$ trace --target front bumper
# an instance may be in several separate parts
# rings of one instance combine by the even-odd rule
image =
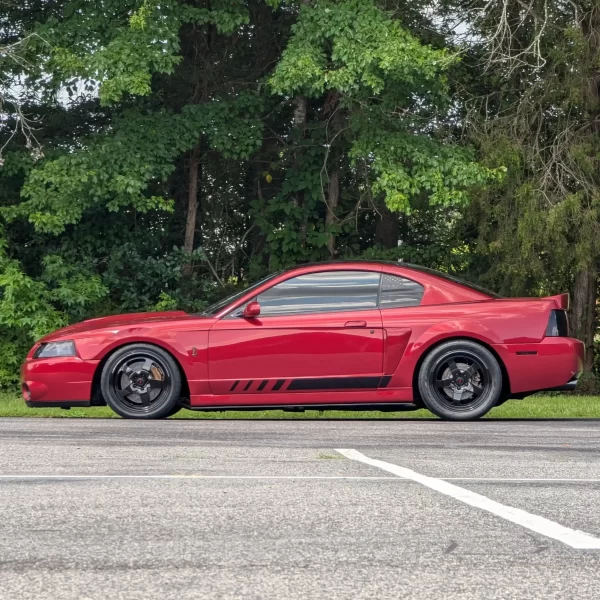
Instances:
[[[92,381],[99,361],[85,361],[77,357],[55,357],[57,358],[39,359],[27,358],[21,367],[21,387],[24,400],[37,406],[47,406],[67,404],[78,405],[72,403],[90,402],[91,398]]]
[[[45,402],[43,401],[25,401],[26,405],[30,408],[57,408],[68,409],[78,407],[91,407],[91,401],[62,401],[58,402],[50,401]]]

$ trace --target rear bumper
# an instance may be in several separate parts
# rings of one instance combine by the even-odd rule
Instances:
[[[81,406],[81,402],[90,402],[91,396],[92,381],[99,361],[85,361],[77,357],[59,357],[61,358],[38,359],[29,358],[21,365],[21,386],[23,398],[29,405],[42,406],[58,406],[62,405]]]
[[[573,391],[576,389],[577,383],[577,378],[575,378],[570,381],[564,385],[551,388],[547,391]]]
[[[494,347],[505,365],[510,383],[511,393],[527,392],[554,389],[572,390],[583,369],[584,349],[583,343],[573,338],[546,337],[539,343],[533,343],[498,345]]]

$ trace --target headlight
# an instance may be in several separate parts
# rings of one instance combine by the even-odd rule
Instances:
[[[60,341],[54,342],[42,343],[37,349],[34,354],[34,358],[48,358],[55,357],[76,356],[75,345],[73,341]]]

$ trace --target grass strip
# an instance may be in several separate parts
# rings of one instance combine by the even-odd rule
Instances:
[[[600,418],[600,396],[555,395],[551,396],[536,395],[522,400],[511,400],[489,412],[486,418],[529,418],[542,419],[565,418]],[[281,410],[261,411],[241,411],[203,412],[184,410],[171,418],[176,419],[342,419],[421,419],[434,417],[429,411],[424,409],[415,411],[384,412],[376,411],[328,411],[308,410],[304,412],[285,412]],[[103,407],[62,409],[58,408],[30,409],[17,394],[10,392],[0,392],[0,417],[82,418],[119,418],[109,407]]]

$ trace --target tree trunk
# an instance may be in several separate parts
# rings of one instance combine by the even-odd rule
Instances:
[[[398,247],[399,231],[399,223],[398,214],[393,212],[384,204],[377,208],[381,216],[376,225],[375,238],[375,244],[385,249],[394,249]]]
[[[294,124],[300,131],[300,137],[303,138],[305,133],[306,124],[307,118],[307,100],[305,96],[298,96],[295,98],[294,117]]]
[[[195,234],[197,221],[198,203],[198,180],[201,175],[200,154],[199,143],[193,150],[190,157],[189,181],[188,192],[188,206],[184,242],[184,252],[190,256],[194,249]],[[190,261],[190,264],[185,265],[183,270],[184,276],[189,277],[192,273],[192,266]]]
[[[252,231],[248,241],[249,248],[246,253],[251,260],[257,256],[259,260],[259,264],[269,268],[270,262],[270,253],[266,243],[266,234],[262,231],[256,217],[252,224]],[[261,217],[264,217],[267,202],[263,196],[261,184],[261,175],[255,163],[250,163],[248,175],[248,188],[251,196],[254,191],[254,187],[256,184],[256,193],[260,203],[260,207]]]
[[[339,201],[339,181],[340,175],[339,168],[336,166],[335,170],[330,174],[329,179],[327,203],[327,210],[325,224],[328,229],[336,222],[336,211]],[[331,258],[334,258],[335,250],[336,239],[334,234],[330,232],[327,245]]]
[[[299,142],[305,138],[307,118],[307,100],[305,96],[298,96],[295,98],[294,119],[294,124],[298,132],[298,138]],[[306,244],[307,230],[307,224],[306,217],[302,216],[299,228],[300,247],[304,248]],[[300,172],[302,160],[302,148],[300,145],[295,152],[295,162],[297,171]],[[304,190],[299,190],[296,195],[295,204],[301,208],[304,206],[305,198],[305,194]]]
[[[300,95],[295,98],[295,104],[293,116],[294,120],[294,124],[299,133],[298,137],[299,141],[304,139],[306,134],[307,116],[307,100],[306,96]],[[299,229],[300,245],[303,249],[306,245],[307,229],[307,218],[303,215]],[[302,208],[305,202],[305,192],[302,190],[296,194],[296,205]],[[299,147],[295,154],[295,159],[296,169],[300,172],[302,159],[301,147]],[[301,5],[309,5],[312,0],[300,0]]]
[[[202,104],[208,102],[210,97],[209,90],[209,83],[212,79],[212,44],[216,31],[216,26],[209,24],[204,24],[199,31],[194,25],[193,30],[195,34],[193,43],[192,76],[194,83],[193,95],[191,99],[193,104]],[[195,238],[197,226],[199,203],[199,190],[201,193],[202,168],[201,157],[202,135],[191,152],[190,157],[187,213],[184,240],[184,252],[190,256],[196,245],[200,245]],[[184,265],[183,272],[184,277],[190,277],[193,271],[191,257],[189,263]],[[207,10],[212,10],[211,1],[207,0]],[[219,282],[219,278],[210,264],[210,268]]]
[[[593,371],[594,363],[594,339],[596,328],[597,271],[595,261],[589,266],[576,272],[572,296],[571,318],[570,320],[572,335],[583,342],[585,348],[584,371],[589,374]],[[598,117],[600,113],[600,74],[593,71],[585,81],[589,99],[589,126],[593,136],[592,144],[599,131]],[[590,17],[581,21],[582,30],[591,45],[590,50],[596,53],[596,37],[591,33],[596,30],[598,25],[594,16],[590,12]],[[596,244],[592,244],[592,257],[596,251]]]
[[[582,341],[585,347],[585,352],[584,371],[589,372],[593,371],[594,359],[594,338],[596,326],[597,271],[595,264],[577,272],[575,278],[572,297],[571,324],[572,332],[573,336]]]

